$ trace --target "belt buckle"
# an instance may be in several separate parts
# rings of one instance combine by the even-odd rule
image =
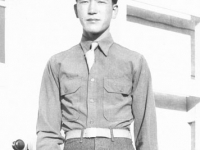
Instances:
[[[84,130],[83,138],[84,137],[89,138],[93,137],[97,137],[97,129],[95,128],[88,128]]]

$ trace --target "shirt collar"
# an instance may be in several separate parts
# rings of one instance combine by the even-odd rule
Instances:
[[[94,41],[99,43],[98,44],[103,53],[107,56],[108,54],[109,49],[112,44],[113,44],[113,40],[111,35],[109,31],[108,30],[104,32],[99,38]],[[81,43],[80,43],[82,48],[85,54],[90,48],[90,46],[92,42],[95,42],[93,41],[92,41],[88,38],[86,36],[82,35]]]

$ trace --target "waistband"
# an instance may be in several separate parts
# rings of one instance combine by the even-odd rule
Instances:
[[[65,139],[68,140],[66,139],[79,138],[86,138],[103,137],[109,138],[118,137],[133,139],[132,138],[130,131],[125,129],[116,129],[100,128],[85,128],[87,129],[77,130],[71,130],[67,132],[66,133]]]

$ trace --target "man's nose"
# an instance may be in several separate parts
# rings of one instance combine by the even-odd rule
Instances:
[[[97,7],[95,1],[91,1],[88,9],[88,14],[92,15],[97,13]]]

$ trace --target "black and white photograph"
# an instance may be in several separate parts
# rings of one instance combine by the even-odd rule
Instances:
[[[0,127],[0,146],[2,150],[200,150],[200,0],[56,0],[0,0]]]

